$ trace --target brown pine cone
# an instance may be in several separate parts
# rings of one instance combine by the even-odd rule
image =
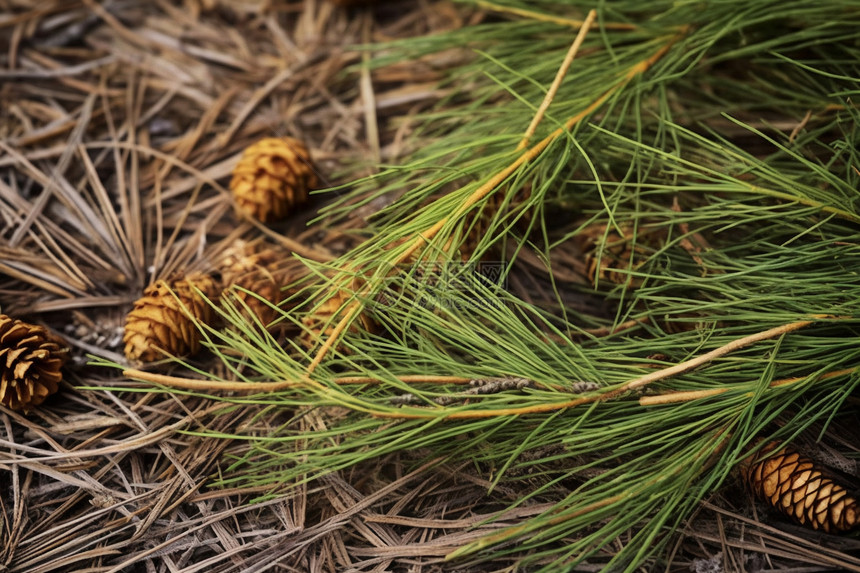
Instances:
[[[68,350],[62,342],[45,328],[15,319],[0,313],[0,404],[15,410],[25,410],[43,403],[46,398],[57,391],[59,383],[62,379],[61,369],[67,358]]]
[[[282,220],[290,214],[292,208],[305,204],[309,198],[309,191],[318,186],[318,181],[306,146],[299,140],[288,137],[281,138],[265,138],[246,148],[234,170],[230,185],[237,209],[265,223]]]
[[[855,528],[860,522],[860,505],[845,489],[823,474],[813,461],[788,448],[781,449],[772,455],[768,455],[779,445],[775,442],[765,447],[754,460],[741,467],[745,481],[755,496],[772,506],[798,523],[828,532],[844,532]]]
[[[529,199],[532,187],[529,182],[521,186],[510,199],[509,203],[505,204],[507,190],[499,189],[489,196],[482,208],[471,211],[466,216],[465,235],[461,243],[460,252],[462,260],[468,260],[472,258],[480,242],[490,231],[493,220],[497,214],[503,211],[508,215],[519,209],[523,209],[523,203]],[[530,211],[525,211],[517,216],[518,218],[514,227],[521,232],[525,232],[533,215]],[[498,254],[501,244],[497,242],[489,249],[489,253],[485,253],[484,257],[491,256],[490,253]],[[496,233],[500,232],[497,228]]]
[[[612,229],[607,232],[607,224],[594,224],[586,228],[579,238],[582,243],[582,248],[586,255],[587,277],[593,286],[607,280],[613,283],[624,285],[628,288],[635,288],[641,285],[642,279],[633,276],[627,271],[639,269],[647,260],[649,251],[665,239],[665,231],[661,229],[638,229],[638,236],[632,224],[620,224],[622,233]]]
[[[226,288],[237,287],[221,293],[223,298],[229,292],[245,305],[263,325],[270,324],[275,317],[275,309],[264,301],[277,305],[297,292],[296,288],[287,288],[308,273],[307,268],[287,250],[263,242],[249,243],[240,240],[226,254],[220,266],[223,282]]]
[[[124,336],[125,354],[128,359],[148,362],[165,358],[169,355],[180,356],[192,355],[200,350],[201,335],[195,322],[210,324],[213,319],[213,310],[209,303],[195,291],[195,287],[211,301],[219,292],[213,279],[202,273],[194,273],[182,278],[169,281],[159,280],[147,287],[142,297],[134,303],[134,307],[127,316]]]
[[[464,222],[464,236],[460,244],[459,254],[463,261],[471,259],[478,247],[481,240],[489,233],[493,218],[498,208],[497,201],[493,201],[494,197],[491,197],[487,204],[483,206],[480,210],[473,211],[467,214]]]
[[[303,318],[303,323],[306,327],[300,338],[303,346],[310,349],[319,344],[323,344],[333,332],[339,321],[346,313],[347,304],[342,313],[335,315],[346,303],[351,296],[350,291],[340,290],[330,295],[311,313]],[[372,333],[376,328],[376,324],[365,312],[361,312],[355,321],[351,324],[349,331],[358,332],[360,328]]]

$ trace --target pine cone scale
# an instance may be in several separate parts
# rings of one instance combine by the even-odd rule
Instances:
[[[28,349],[25,347],[14,349],[8,351],[7,354],[6,367],[9,368],[13,366],[17,361],[21,354],[25,353]]]
[[[13,376],[16,378],[22,378],[26,376],[32,364],[32,361],[19,361],[14,364],[14,366],[7,364],[7,367],[13,366]]]

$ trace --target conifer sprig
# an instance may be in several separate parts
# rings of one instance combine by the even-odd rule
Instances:
[[[385,52],[376,65],[465,46],[473,51],[451,73],[446,86],[454,94],[420,118],[409,157],[345,193],[325,214],[330,219],[347,218],[357,205],[388,204],[371,218],[366,244],[318,270],[312,296],[349,286],[352,293],[331,323],[343,339],[315,356],[263,334],[228,309],[223,313],[234,328],[207,334],[238,383],[283,382],[263,394],[229,398],[303,412],[332,413],[326,430],[309,436],[294,421],[267,435],[255,435],[253,422],[240,437],[250,440],[248,452],[225,470],[220,482],[227,487],[301,483],[387,455],[425,452],[423,459],[468,460],[494,484],[521,484],[521,504],[532,503],[562,484],[570,493],[554,500],[554,508],[453,551],[448,557],[466,565],[515,553],[537,570],[553,571],[587,561],[628,572],[661,558],[661,550],[703,497],[719,488],[759,439],[785,440],[836,417],[860,382],[857,338],[860,247],[858,173],[860,72],[860,9],[851,2],[741,1],[703,3],[622,1],[599,5],[597,29],[588,35],[525,155],[515,152],[572,39],[571,22],[581,22],[591,5],[577,0],[474,2],[504,17],[452,33],[374,48]],[[527,302],[506,288],[518,251],[528,251],[553,270],[554,254],[595,231],[603,229],[591,243],[597,258],[615,258],[613,272],[636,281],[555,286],[553,301]],[[469,226],[491,193],[504,193],[502,204],[470,259],[463,263],[460,250]],[[473,265],[494,247],[504,270],[496,283],[476,276]],[[524,379],[499,391],[466,393],[461,380]],[[561,293],[599,297],[609,306],[609,314],[570,306]],[[376,334],[346,328],[361,309],[381,324]],[[619,256],[607,239],[630,229],[630,248]],[[279,320],[301,326],[301,317],[285,311]],[[441,265],[450,271],[443,281],[428,271]],[[374,380],[374,384],[343,384],[344,377]],[[520,478],[527,470],[542,477],[536,484]],[[648,393],[686,399],[654,401]],[[701,356],[694,369],[675,368]],[[629,382],[646,377],[644,390]]]

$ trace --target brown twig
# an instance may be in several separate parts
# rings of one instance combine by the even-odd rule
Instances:
[[[588,14],[569,50],[565,57],[561,66],[558,71],[550,88],[517,147],[517,150],[525,149],[554,98],[588,32],[596,19],[597,11],[592,9]]]
[[[805,320],[786,324],[732,341],[718,348],[697,357],[667,368],[631,380],[618,387],[599,394],[591,394],[567,400],[522,407],[486,410],[460,411],[447,412],[443,409],[421,411],[417,409],[399,412],[377,412],[373,414],[378,417],[410,419],[444,417],[448,419],[466,419],[485,418],[545,413],[575,407],[583,404],[609,400],[620,396],[632,390],[639,389],[651,383],[686,372],[717,358],[758,342],[786,334],[813,324],[814,320]],[[822,315],[815,318],[826,318]]]
[[[640,397],[639,402],[641,406],[653,406],[692,401],[706,398],[723,394],[732,390],[734,388],[726,387],[694,391],[672,392],[656,395]],[[771,389],[809,380],[809,376],[793,377],[771,381],[767,387]],[[824,373],[817,377],[818,380],[824,380],[857,372],[860,367],[852,367]]]
[[[205,392],[221,391],[262,393],[275,392],[317,383],[306,377],[302,377],[295,380],[287,380],[268,382],[240,382],[205,380],[179,377],[154,373],[135,369],[125,369],[122,374],[126,377],[174,388]],[[408,384],[424,383],[433,384],[469,384],[473,378],[451,376],[407,375],[396,378],[400,382]],[[336,378],[333,383],[340,385],[369,385],[385,383],[385,380],[379,378],[352,376]]]

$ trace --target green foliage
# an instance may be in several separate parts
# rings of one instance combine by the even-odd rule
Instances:
[[[598,20],[530,144],[550,138],[544,150],[515,169],[492,192],[506,196],[471,257],[502,255],[507,265],[524,248],[546,261],[600,223],[608,231],[632,225],[638,249],[615,270],[639,286],[555,284],[556,300],[539,307],[455,264],[477,212],[491,204],[486,197],[465,209],[468,198],[522,155],[516,149],[576,31],[547,17],[582,18],[590,2],[478,2],[496,16],[452,33],[379,46],[377,65],[457,48],[470,51],[442,85],[451,95],[421,116],[408,159],[355,186],[325,213],[336,220],[377,199],[388,203],[369,222],[367,242],[330,267],[341,271],[315,288],[317,293],[366,277],[355,298],[381,325],[379,334],[351,330],[311,374],[312,384],[250,399],[296,415],[269,435],[252,437],[256,446],[224,472],[223,486],[295,483],[401,451],[424,451],[428,459],[470,459],[495,483],[518,482],[524,470],[544,475],[544,485],[523,493],[524,504],[560,483],[571,489],[552,509],[496,536],[462,548],[452,557],[479,560],[517,551],[549,572],[583,562],[626,531],[632,531],[610,562],[626,572],[655,559],[702,497],[720,487],[758,438],[786,438],[833,418],[860,381],[857,337],[860,254],[860,145],[860,5],[845,1],[600,2]],[[300,379],[314,354],[279,342],[228,312],[235,329],[210,334],[228,367],[242,380]],[[639,392],[618,392],[626,382],[766,330],[799,320],[814,320],[812,326],[734,350],[694,370],[658,380]],[[469,395],[461,385],[406,383],[405,377],[416,374],[472,378],[519,377],[531,381],[526,387]],[[422,261],[398,269],[401,244],[439,223]],[[560,291],[602,296],[614,310],[609,317],[569,306]],[[642,394],[720,390],[700,399],[649,406],[639,402]],[[296,421],[310,409],[324,416],[333,407],[348,409],[309,436]],[[593,326],[613,327],[633,318],[639,326],[607,335],[594,335]],[[345,376],[368,376],[379,384],[349,385],[337,382]],[[434,278],[427,261],[440,261],[453,275]],[[596,102],[600,104],[580,121],[568,122]],[[301,324],[299,317],[284,314],[281,321]]]

